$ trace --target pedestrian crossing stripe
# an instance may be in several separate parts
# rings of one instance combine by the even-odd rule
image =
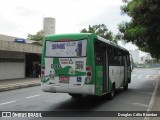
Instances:
[[[140,78],[144,75],[139,75],[138,78]]]
[[[157,79],[158,77],[158,75],[134,75],[134,74],[130,77],[135,78],[146,78],[147,79],[152,78]]]

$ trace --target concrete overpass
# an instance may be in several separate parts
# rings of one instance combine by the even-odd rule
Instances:
[[[15,52],[19,52],[28,53],[32,53],[41,54],[41,52],[42,46],[40,46],[32,44],[27,44],[17,43],[9,41],[4,41],[0,40],[0,51],[8,51],[12,52],[10,51]]]
[[[40,66],[39,68],[41,58],[41,54],[42,46],[37,42],[29,41],[28,40],[26,44],[13,42],[17,38],[15,37],[3,35],[0,35],[0,80],[8,79],[21,78],[29,77],[33,77],[33,69],[36,69],[36,77],[38,73],[39,75],[40,70]],[[33,65],[34,63],[34,67]],[[35,75],[34,76],[35,78]]]

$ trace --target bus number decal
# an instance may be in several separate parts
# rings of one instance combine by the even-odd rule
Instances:
[[[75,69],[79,71],[83,71],[84,67],[84,65],[83,61],[75,61]]]
[[[61,65],[59,64],[56,65],[52,64],[51,63],[51,68],[61,68]]]

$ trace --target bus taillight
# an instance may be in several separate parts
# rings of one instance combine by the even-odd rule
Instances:
[[[45,69],[45,66],[42,66],[41,69],[41,76],[44,76],[45,72],[44,73]]]
[[[45,66],[40,67],[43,69],[45,69]]]
[[[86,68],[86,71],[90,71],[91,69],[90,65],[89,67],[88,65]]]
[[[87,66],[86,68],[87,76],[90,77],[91,77],[91,70],[92,70],[90,66]]]
[[[90,66],[87,66],[86,69],[87,76],[85,80],[86,83],[90,83],[91,81],[92,69]]]
[[[44,70],[41,70],[41,74],[43,77],[44,73]]]
[[[91,76],[91,72],[87,72],[87,76]]]

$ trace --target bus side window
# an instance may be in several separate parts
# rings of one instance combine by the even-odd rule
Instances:
[[[101,44],[98,42],[96,42],[95,47],[95,53],[96,65],[102,65],[102,53],[103,53]]]
[[[113,53],[113,48],[110,46],[107,47],[108,55],[108,62],[109,66],[115,65],[114,64],[114,60]]]
[[[121,51],[119,55],[119,58],[120,66],[124,66],[124,58],[123,60],[124,56],[123,58],[124,55],[122,51]]]
[[[130,67],[130,59],[129,55],[126,55],[127,63],[128,68],[132,69]]]
[[[122,64],[120,65],[124,66],[125,64],[125,53],[123,51],[121,56],[122,58]]]
[[[114,60],[115,66],[119,66],[120,64],[120,56],[119,58],[120,52],[118,51],[119,50],[115,48],[114,51]]]
[[[102,56],[100,55],[96,55],[96,64],[98,65],[102,65]]]

